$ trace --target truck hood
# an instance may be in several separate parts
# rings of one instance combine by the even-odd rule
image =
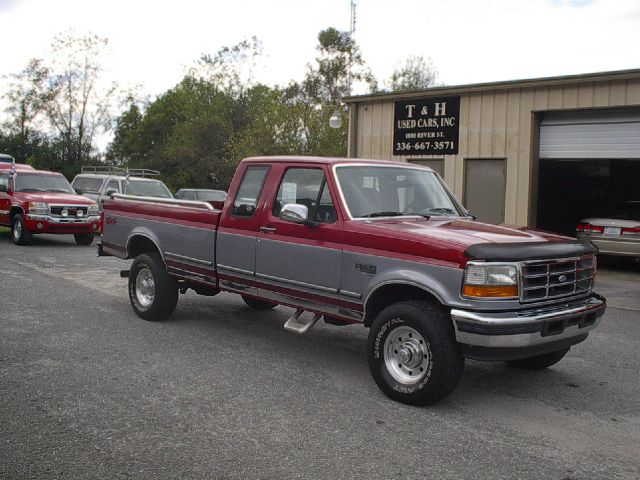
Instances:
[[[453,219],[442,217],[437,217],[430,220],[401,220],[371,221],[376,227],[403,235],[406,234],[415,235],[429,239],[456,243],[462,247],[468,247],[480,243],[509,243],[532,242],[543,242],[567,240],[570,238],[549,233],[531,230],[510,226],[499,226],[466,219]]]
[[[94,205],[95,202],[82,196],[76,194],[72,194],[48,192],[49,193],[41,192],[32,192],[28,193],[24,192],[15,192],[15,196],[26,202],[43,202],[51,204],[70,205]]]
[[[597,250],[589,244],[570,237],[524,228],[508,226],[498,226],[461,218],[434,217],[430,219],[398,218],[366,221],[362,226],[370,234],[387,238],[390,245],[414,244],[419,243],[428,247],[428,255],[439,257],[446,251],[446,258],[451,260],[453,254],[459,258],[505,261],[525,260],[535,258],[557,258],[592,253]]]

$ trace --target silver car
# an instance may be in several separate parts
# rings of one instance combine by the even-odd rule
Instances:
[[[640,258],[640,201],[628,201],[619,205],[612,211],[616,212],[608,216],[585,218],[579,222],[576,229],[576,235],[578,239],[591,241],[599,250],[599,254],[636,257]]]

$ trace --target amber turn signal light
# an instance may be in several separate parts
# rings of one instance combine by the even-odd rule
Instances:
[[[499,285],[464,285],[463,291],[463,295],[467,297],[479,297],[483,298],[500,297],[518,297],[518,287],[515,285],[497,286]]]

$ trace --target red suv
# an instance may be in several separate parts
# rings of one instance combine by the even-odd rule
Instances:
[[[12,240],[19,245],[26,245],[30,243],[33,234],[43,233],[64,234],[73,234],[77,243],[83,245],[91,244],[100,227],[100,218],[98,208],[95,202],[77,194],[63,175],[52,172],[36,170],[29,165],[0,163],[0,226],[9,226],[12,231]]]

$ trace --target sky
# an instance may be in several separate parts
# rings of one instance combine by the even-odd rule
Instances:
[[[104,64],[104,77],[126,88],[141,86],[140,91],[151,98],[166,91],[180,81],[188,67],[204,53],[215,54],[222,46],[230,46],[254,35],[261,41],[264,55],[254,75],[258,81],[271,85],[302,79],[307,65],[316,57],[317,32],[331,26],[343,30],[350,29],[350,0],[172,0],[0,0],[0,21],[3,41],[0,51],[0,75],[20,72],[31,57],[47,58],[54,35],[72,28],[79,34],[94,33],[109,39],[109,53]],[[409,55],[430,57],[438,70],[440,83],[452,85],[640,68],[640,0],[357,0],[355,37],[364,58],[381,85]],[[0,94],[8,79],[0,78]]]

